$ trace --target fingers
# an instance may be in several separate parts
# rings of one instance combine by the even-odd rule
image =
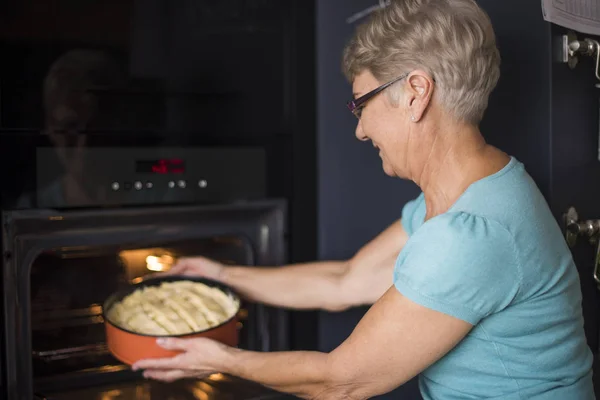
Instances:
[[[170,269],[167,273],[171,275],[175,274],[184,275],[194,275],[198,273],[197,269],[199,262],[206,260],[202,257],[195,257],[193,258],[182,258],[178,260],[176,264],[172,267]]]
[[[174,275],[185,275],[189,272],[190,266],[189,260],[182,259],[176,263],[176,264],[166,271],[155,273],[149,274],[145,276],[145,279],[159,278],[162,277]]]
[[[183,370],[177,369],[173,370],[165,369],[154,369],[152,370],[146,370],[143,374],[144,378],[148,379],[152,379],[165,382],[170,382],[190,376],[192,376],[192,374]]]
[[[190,339],[167,338],[161,338],[156,341],[157,344],[165,349],[170,350],[178,350],[185,351],[189,349],[190,343]]]
[[[181,367],[179,361],[177,357],[165,358],[149,359],[141,360],[132,365],[132,370],[136,371],[142,369],[177,369]]]
[[[169,274],[179,274],[183,273],[188,269],[189,265],[189,261],[186,259],[180,259],[180,260],[166,272]]]
[[[185,275],[185,272],[187,268],[187,264],[183,263],[184,264],[177,264],[166,271],[151,273],[144,276],[144,279],[148,280],[149,279],[159,278],[168,276],[173,275]]]
[[[180,357],[174,356],[176,357],[149,359],[141,360],[132,365],[132,370],[147,369],[170,369],[186,367],[187,366],[181,365]],[[156,341],[158,345],[168,350],[185,351],[189,348],[188,340],[175,338],[161,338]]]
[[[215,372],[207,371],[199,371],[179,369],[172,370],[166,369],[155,369],[144,371],[143,376],[147,379],[151,379],[166,382],[168,383],[177,380],[185,378],[199,378],[197,379],[205,378],[209,376]]]

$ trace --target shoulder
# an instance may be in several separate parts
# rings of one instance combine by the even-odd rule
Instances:
[[[474,324],[489,314],[507,306],[517,294],[522,279],[512,235],[499,222],[465,212],[449,212],[433,218],[422,225],[409,240],[399,256],[394,273],[395,286],[405,295],[412,296],[419,302],[424,300],[441,311],[446,309],[449,313]]]
[[[488,249],[492,251],[514,251],[514,239],[509,230],[502,224],[496,220],[466,212],[460,211],[458,212],[449,212],[438,216],[427,221],[416,231],[411,239],[413,246],[433,246],[439,248],[469,249],[476,245],[476,250]]]

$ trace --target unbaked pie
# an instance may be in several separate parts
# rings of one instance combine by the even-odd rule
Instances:
[[[164,282],[157,286],[148,286],[138,289],[113,305],[106,314],[109,321],[118,326],[136,333],[151,335],[179,335],[200,332],[219,325],[228,320],[236,314],[239,308],[238,300],[215,287],[211,287],[202,283],[190,281],[178,281],[174,282]]]

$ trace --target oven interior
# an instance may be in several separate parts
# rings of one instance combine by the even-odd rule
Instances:
[[[101,303],[112,293],[133,282],[138,281],[147,275],[169,270],[179,257],[201,255],[227,264],[254,265],[254,255],[250,243],[242,236],[219,236],[185,240],[157,245],[133,247],[110,246],[98,247],[64,247],[44,251],[37,257],[32,265],[30,277],[31,298],[32,358],[34,386],[40,390],[58,381],[72,381],[77,376],[124,371],[126,367],[111,356],[106,347]],[[257,328],[261,314],[253,304],[244,303],[240,315],[240,348],[252,348],[256,346]]]

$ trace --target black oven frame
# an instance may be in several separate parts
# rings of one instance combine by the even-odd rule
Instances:
[[[30,300],[30,270],[33,262],[44,250],[70,246],[117,246],[121,244],[140,244],[168,242],[193,238],[231,235],[244,236],[253,245],[255,265],[276,266],[283,265],[287,257],[287,202],[281,199],[225,205],[210,205],[64,211],[44,210],[7,211],[2,213],[2,234],[3,256],[2,281],[2,315],[3,337],[1,353],[3,357],[3,387],[8,400],[31,400],[34,394],[32,359]],[[270,322],[272,342],[266,350],[276,351],[289,349],[288,316],[284,310],[268,309],[275,317]],[[83,386],[130,379],[136,375],[129,370],[125,368],[110,374],[94,374],[77,377],[78,383]],[[57,380],[52,386],[61,385]]]

